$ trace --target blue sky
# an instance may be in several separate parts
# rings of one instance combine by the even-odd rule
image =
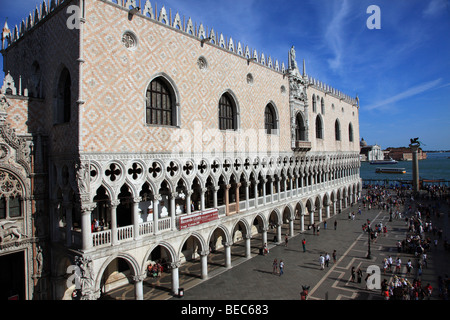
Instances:
[[[305,58],[307,74],[353,97],[358,95],[360,100],[360,135],[369,144],[377,144],[384,148],[390,147],[407,146],[410,138],[419,137],[425,150],[450,149],[450,0],[234,0],[151,0],[152,7],[169,9],[208,27],[247,46],[288,65],[288,50],[294,45],[299,66]],[[0,21],[3,26],[6,16],[11,30],[43,0],[0,0]],[[381,29],[369,29],[365,23],[371,15],[366,9],[371,5],[377,5],[380,9]]]

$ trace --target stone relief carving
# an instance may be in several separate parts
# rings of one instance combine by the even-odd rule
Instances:
[[[15,220],[8,220],[4,221],[0,221],[0,243],[5,243],[3,242],[11,241],[17,238],[17,241],[21,239],[21,236],[25,236],[21,231],[20,227]]]
[[[77,265],[79,269],[79,275],[78,273],[81,295],[81,300],[90,300],[94,294],[94,283],[95,285],[93,266],[93,262],[91,258],[87,257],[76,256],[74,260],[75,260],[75,265]]]

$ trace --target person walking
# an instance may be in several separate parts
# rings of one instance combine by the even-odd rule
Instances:
[[[320,265],[320,269],[323,270],[324,270],[324,266],[325,260],[324,256],[321,254],[320,253],[319,261]]]
[[[284,264],[283,260],[280,260],[279,267],[279,276],[281,276],[284,272]]]
[[[334,265],[336,263],[337,259],[337,253],[335,249],[332,254]]]
[[[362,282],[362,276],[363,274],[361,269],[359,268],[358,267],[357,274],[357,282],[360,283]]]
[[[289,246],[288,245],[288,236],[286,233],[285,240],[285,247]]]
[[[320,225],[318,225],[317,228],[317,236],[319,236],[320,232]]]
[[[351,270],[351,282],[355,282],[355,274],[356,276],[355,271],[355,267],[353,266]]]
[[[306,252],[306,241],[304,238],[302,241],[303,252]]]
[[[337,228],[337,220],[335,220],[334,223],[334,230],[338,229]]]
[[[329,267],[329,265],[330,257],[328,253],[326,253],[325,256],[325,266],[328,267]]]
[[[411,260],[409,259],[407,263],[407,275],[410,275],[411,274],[412,264]]]
[[[277,259],[274,259],[273,264],[273,274],[277,274],[278,272],[278,263]]]

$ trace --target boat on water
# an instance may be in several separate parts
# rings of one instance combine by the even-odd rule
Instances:
[[[370,161],[370,164],[375,164],[379,165],[388,164],[397,164],[397,161],[392,159],[391,157],[390,159],[380,160],[374,160]]]
[[[378,173],[390,173],[401,174],[405,174],[406,172],[405,168],[376,168],[375,172]]]

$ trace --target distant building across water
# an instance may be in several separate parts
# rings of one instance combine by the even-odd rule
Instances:
[[[397,147],[399,148],[389,147],[382,151],[381,146],[376,144],[374,145],[368,145],[364,138],[361,138],[360,145],[360,161],[370,161],[392,159],[398,161],[412,161],[412,152],[411,148],[407,147]],[[419,147],[418,154],[418,159],[423,160],[427,158],[427,154]]]
[[[360,161],[365,161],[384,160],[384,154],[382,150],[381,151],[381,146],[377,145],[378,144],[372,145],[367,145],[367,144],[363,137],[360,142]]]
[[[390,147],[385,150],[387,155],[391,158],[395,160],[402,161],[412,161],[412,151],[410,147],[400,147],[396,148]],[[427,154],[420,148],[418,150],[418,160],[424,160],[427,158]]]

